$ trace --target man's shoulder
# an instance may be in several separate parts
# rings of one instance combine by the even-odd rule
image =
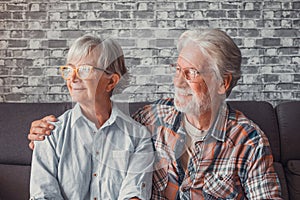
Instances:
[[[166,110],[170,110],[168,111],[174,110],[174,111],[176,110],[174,104],[174,99],[172,98],[164,98],[166,99],[161,99],[154,101],[154,102],[143,107],[141,110],[155,112],[153,113],[160,112],[161,114],[161,111]]]
[[[158,105],[165,106],[174,107],[174,98],[163,98],[165,99],[161,99],[154,101],[152,105]]]
[[[175,112],[179,112],[175,109],[174,103],[174,99],[172,98],[167,98],[165,99],[160,99],[152,103],[145,106],[138,111],[138,113],[142,113],[148,115],[155,115],[158,117],[162,117],[166,115],[169,115]]]
[[[256,123],[254,122],[243,113],[241,111],[232,109],[230,107],[229,112],[227,126],[228,134],[228,135],[232,140],[237,142],[239,143],[241,142],[245,144],[249,143],[250,144],[258,143],[259,142],[266,137],[264,133]]]
[[[156,123],[165,123],[163,122],[169,119],[175,117],[180,113],[175,109],[174,105],[174,101],[171,97],[166,99],[160,99],[139,109],[133,116],[133,118],[144,125]]]

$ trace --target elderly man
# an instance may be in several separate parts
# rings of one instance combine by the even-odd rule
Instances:
[[[171,69],[174,73],[175,99],[164,99],[160,100],[139,110],[133,117],[137,121],[146,126],[151,131],[156,153],[155,171],[153,177],[152,199],[280,199],[281,191],[279,181],[273,166],[273,159],[268,139],[258,126],[244,116],[241,112],[234,110],[227,105],[225,101],[240,77],[241,71],[241,54],[239,49],[226,33],[217,29],[210,30],[197,30],[184,32],[179,39],[178,47],[179,53],[177,63],[171,65]],[[28,139],[39,140],[39,135],[49,134],[51,130],[45,120],[54,120],[52,116],[33,122]]]
[[[60,68],[62,76],[66,81],[69,92],[76,104],[73,109],[66,111],[55,123],[56,128],[50,136],[46,137],[43,142],[37,142],[33,151],[30,186],[31,199],[149,199],[151,195],[153,152],[153,147],[150,134],[146,128],[123,113],[111,102],[110,97],[121,76],[126,73],[126,69],[122,50],[118,43],[111,39],[104,39],[90,35],[86,35],[77,39],[71,47],[68,53],[67,64]]]

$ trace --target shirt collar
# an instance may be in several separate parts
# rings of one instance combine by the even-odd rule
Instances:
[[[212,125],[208,131],[207,136],[210,135],[217,140],[224,142],[226,137],[226,129],[228,110],[227,106],[226,101],[223,101],[219,107],[219,109]],[[177,131],[180,126],[182,126],[181,122],[177,120],[175,119],[182,119],[181,116],[184,113],[179,112],[175,109],[174,109],[176,113],[175,112],[174,118],[170,118],[166,121],[169,123],[174,125],[174,130]],[[176,124],[178,123],[180,123],[180,124]]]
[[[120,111],[118,107],[112,102],[112,110],[111,114],[109,118],[101,127],[102,128],[103,128],[112,124],[116,121],[118,117],[121,117],[123,119],[128,119],[128,116],[124,114],[124,113]],[[78,119],[83,118],[89,122],[89,123],[93,123],[85,117],[82,112],[80,106],[77,102],[72,111],[71,126],[72,128],[74,124],[75,124]]]
[[[75,123],[79,118],[83,117],[83,116],[79,103],[76,103],[73,109],[72,110],[71,125],[71,127],[73,127]]]
[[[214,122],[209,130],[208,134],[209,134],[217,140],[224,142],[226,137],[226,129],[228,110],[227,105],[225,101],[223,101],[220,106],[216,117]]]

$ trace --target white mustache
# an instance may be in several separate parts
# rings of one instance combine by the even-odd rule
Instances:
[[[191,95],[193,95],[192,91],[189,89],[184,89],[176,87],[175,88],[175,95],[179,95],[178,94],[186,96]]]

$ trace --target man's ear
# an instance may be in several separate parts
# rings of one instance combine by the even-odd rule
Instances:
[[[232,81],[232,76],[231,74],[227,74],[223,80],[223,81],[219,89],[218,93],[221,94],[226,94],[226,91],[229,89],[231,81]]]
[[[110,80],[106,88],[107,93],[108,92],[111,92],[115,87],[119,81],[120,80],[120,76],[117,74],[115,73],[111,75]]]

